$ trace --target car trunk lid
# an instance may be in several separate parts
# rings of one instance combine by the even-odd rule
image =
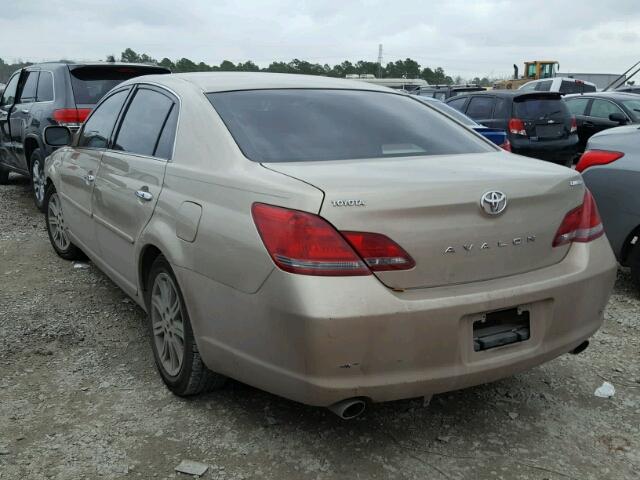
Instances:
[[[574,171],[547,163],[500,153],[343,161],[268,163],[266,167],[316,186],[326,194],[319,213],[339,230],[372,232],[387,235],[409,253],[417,264],[411,270],[374,272],[387,287],[402,289],[439,286],[479,281],[508,276],[546,267],[561,261],[568,251],[568,246],[552,247],[553,238],[566,213],[581,203],[584,193],[583,188],[570,187],[570,180],[580,178]],[[507,208],[500,215],[489,215],[480,207],[481,196],[492,191],[503,192],[507,198]]]

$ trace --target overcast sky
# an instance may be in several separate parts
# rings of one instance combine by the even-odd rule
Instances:
[[[640,59],[640,6],[638,0],[618,0],[609,7],[603,0],[536,0],[500,1],[441,0],[437,2],[321,0],[27,0],[0,0],[0,57],[7,61],[18,59],[33,61],[68,59],[88,60],[103,59],[109,54],[119,55],[127,47],[159,59],[167,56],[173,60],[184,57],[214,65],[225,59],[235,62],[252,60],[264,67],[273,60],[284,61],[298,58],[320,63],[335,64],[345,59],[377,61],[378,43],[383,43],[383,62],[410,57],[424,66],[442,66],[448,74],[466,77],[506,75],[512,73],[512,64],[537,59],[554,59],[560,61],[561,71],[582,72],[621,72]]]

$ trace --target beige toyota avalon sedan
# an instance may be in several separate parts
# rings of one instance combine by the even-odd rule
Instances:
[[[571,351],[581,351],[601,324],[617,268],[592,197],[574,170],[506,153],[446,115],[402,93],[364,83],[319,77],[257,73],[199,73],[141,77],[125,82],[107,94],[74,138],[64,127],[49,127],[45,134],[48,144],[61,147],[47,159],[46,219],[52,246],[61,257],[71,260],[84,253],[149,314],[149,334],[158,370],[171,391],[188,396],[218,386],[228,377],[307,404],[331,407],[345,419],[361,413],[365,403],[428,395],[488,382],[520,372]]]

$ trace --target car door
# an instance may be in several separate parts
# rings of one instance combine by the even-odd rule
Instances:
[[[11,148],[16,161],[17,169],[29,171],[27,160],[25,157],[24,144],[25,133],[30,122],[30,111],[36,98],[39,70],[26,69],[22,75],[18,87],[18,95],[10,115]]]
[[[112,274],[129,294],[135,294],[137,290],[137,260],[135,256],[135,243],[152,215],[163,183],[166,163],[171,158],[178,113],[178,101],[173,95],[159,88],[144,85],[136,88],[117,128],[112,145],[103,155],[93,194],[93,213],[100,252]]]
[[[589,97],[580,96],[578,97],[565,98],[565,102],[570,113],[576,117],[577,132],[579,137],[579,152],[583,152],[586,147],[586,143],[590,135],[587,128],[585,126],[585,121],[587,121],[587,113],[589,105],[593,99]]]
[[[22,72],[18,70],[10,79],[0,99],[0,163],[15,168],[17,167],[17,160],[15,157],[11,142],[11,138],[10,119],[12,110],[14,106],[20,78]]]
[[[85,123],[79,134],[75,148],[69,150],[62,163],[58,192],[65,212],[65,221],[71,234],[77,241],[80,247],[96,255],[98,251],[95,241],[95,231],[92,219],[92,195],[100,160],[107,146],[121,111],[130,92],[130,88],[123,88],[113,93],[107,97],[99,104]]]
[[[619,126],[619,122],[613,121],[609,119],[609,115],[616,113],[619,113],[627,117],[620,107],[610,100],[599,98],[595,98],[591,104],[588,114],[584,122],[584,127],[585,135],[587,139],[596,133],[611,128]]]

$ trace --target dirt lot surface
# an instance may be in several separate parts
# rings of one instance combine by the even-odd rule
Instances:
[[[632,286],[628,272],[621,272],[606,314],[606,322],[586,352],[577,356],[566,355],[532,371],[492,384],[436,396],[426,409],[420,399],[374,405],[355,421],[345,422],[326,410],[303,406],[232,381],[221,391],[187,400],[175,397],[166,390],[154,368],[141,310],[91,264],[80,267],[57,257],[49,245],[42,216],[34,208],[25,179],[12,177],[11,185],[0,187],[0,479],[190,478],[173,470],[185,458],[210,465],[203,478],[210,479],[556,479],[640,479],[640,298]],[[605,378],[616,387],[615,397],[606,400],[593,395]]]

